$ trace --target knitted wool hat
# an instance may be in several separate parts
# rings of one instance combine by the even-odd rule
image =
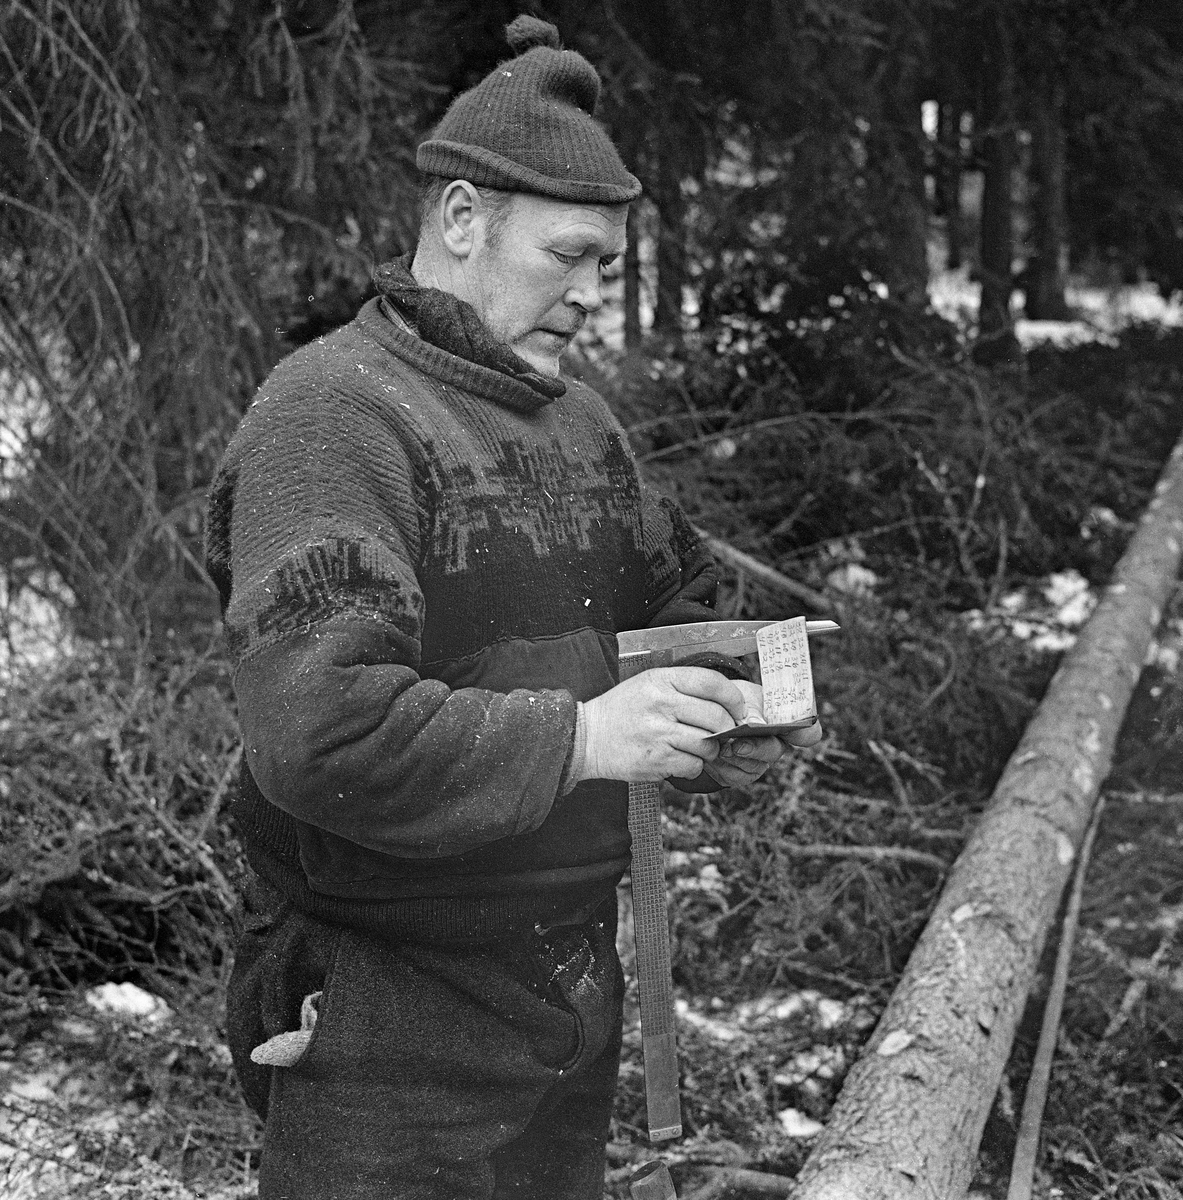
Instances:
[[[561,50],[558,29],[541,20],[522,13],[506,27],[506,39],[518,56],[499,65],[486,78],[454,101],[430,137],[417,148],[417,166],[424,174],[464,180],[499,190],[527,192],[576,203],[619,204],[637,199],[642,185],[625,167],[612,142],[593,116],[601,84],[594,67],[577,52]]]

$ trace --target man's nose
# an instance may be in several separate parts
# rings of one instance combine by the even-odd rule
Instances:
[[[581,263],[573,280],[564,296],[564,301],[568,304],[576,306],[588,313],[594,313],[603,307],[599,261]]]

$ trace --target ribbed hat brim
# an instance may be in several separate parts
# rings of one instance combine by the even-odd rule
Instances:
[[[438,139],[424,141],[418,148],[416,161],[420,171],[429,175],[466,180],[476,185],[508,191],[522,191],[579,203],[618,204],[632,202],[642,191],[640,181],[621,167],[622,183],[610,183],[570,177],[562,178],[543,174],[487,148]],[[571,163],[569,168],[574,172],[579,164]]]

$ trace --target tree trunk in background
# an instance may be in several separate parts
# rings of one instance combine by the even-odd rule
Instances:
[[[634,201],[628,208],[626,231],[627,243],[623,272],[624,284],[624,339],[626,351],[640,346],[642,335],[640,316],[640,222],[638,209],[639,201]]]
[[[931,71],[937,109],[936,143],[934,149],[934,211],[945,220],[946,238],[946,269],[957,270],[968,258],[973,259],[973,246],[966,246],[967,228],[962,206],[962,177],[966,165],[962,142],[962,121],[965,114],[976,109],[970,83],[974,73],[974,65],[965,61],[967,40],[964,19],[953,9],[934,5],[929,33],[928,63]]]
[[[953,271],[961,266],[964,258],[961,200],[962,159],[960,126],[962,113],[960,102],[941,101],[939,105],[935,173],[935,199],[937,213],[945,218],[947,247],[946,268]]]
[[[884,94],[882,128],[872,144],[884,193],[884,225],[891,249],[883,274],[893,297],[906,304],[924,305],[927,298],[927,234],[928,206],[925,191],[925,138],[921,118],[920,94],[917,85],[917,63],[911,46],[903,45],[900,50]]]
[[[979,360],[996,362],[1018,356],[1009,309],[1013,283],[1012,179],[1015,162],[1015,65],[1008,6],[1000,3],[986,15],[983,59],[985,96],[982,147],[984,178],[981,226],[981,299],[979,315],[979,344],[974,350]]]
[[[668,111],[663,105],[661,117],[661,135],[658,149],[657,193],[653,198],[658,211],[657,266],[657,291],[654,324],[654,332],[673,334],[681,332],[682,289],[686,276],[685,225],[685,201],[682,193],[677,148],[673,140]]]
[[[1061,81],[1055,80],[1042,85],[1032,97],[1032,122],[1031,169],[1034,186],[1031,208],[1033,248],[1032,260],[1029,266],[1025,313],[1030,319],[1063,320],[1071,316],[1065,297],[1066,280],[1063,265],[1063,253],[1067,238],[1065,194],[1065,138],[1063,124],[1064,87]]]

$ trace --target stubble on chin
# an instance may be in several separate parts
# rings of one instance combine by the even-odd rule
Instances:
[[[556,357],[552,359],[548,358],[544,360],[534,355],[528,356],[519,354],[520,357],[530,366],[532,370],[540,374],[557,377],[560,373],[560,359]]]
[[[532,347],[523,339],[521,343],[515,345],[511,344],[511,348],[538,373],[553,376],[559,376],[561,358],[570,343],[565,341],[556,352],[542,351]]]

